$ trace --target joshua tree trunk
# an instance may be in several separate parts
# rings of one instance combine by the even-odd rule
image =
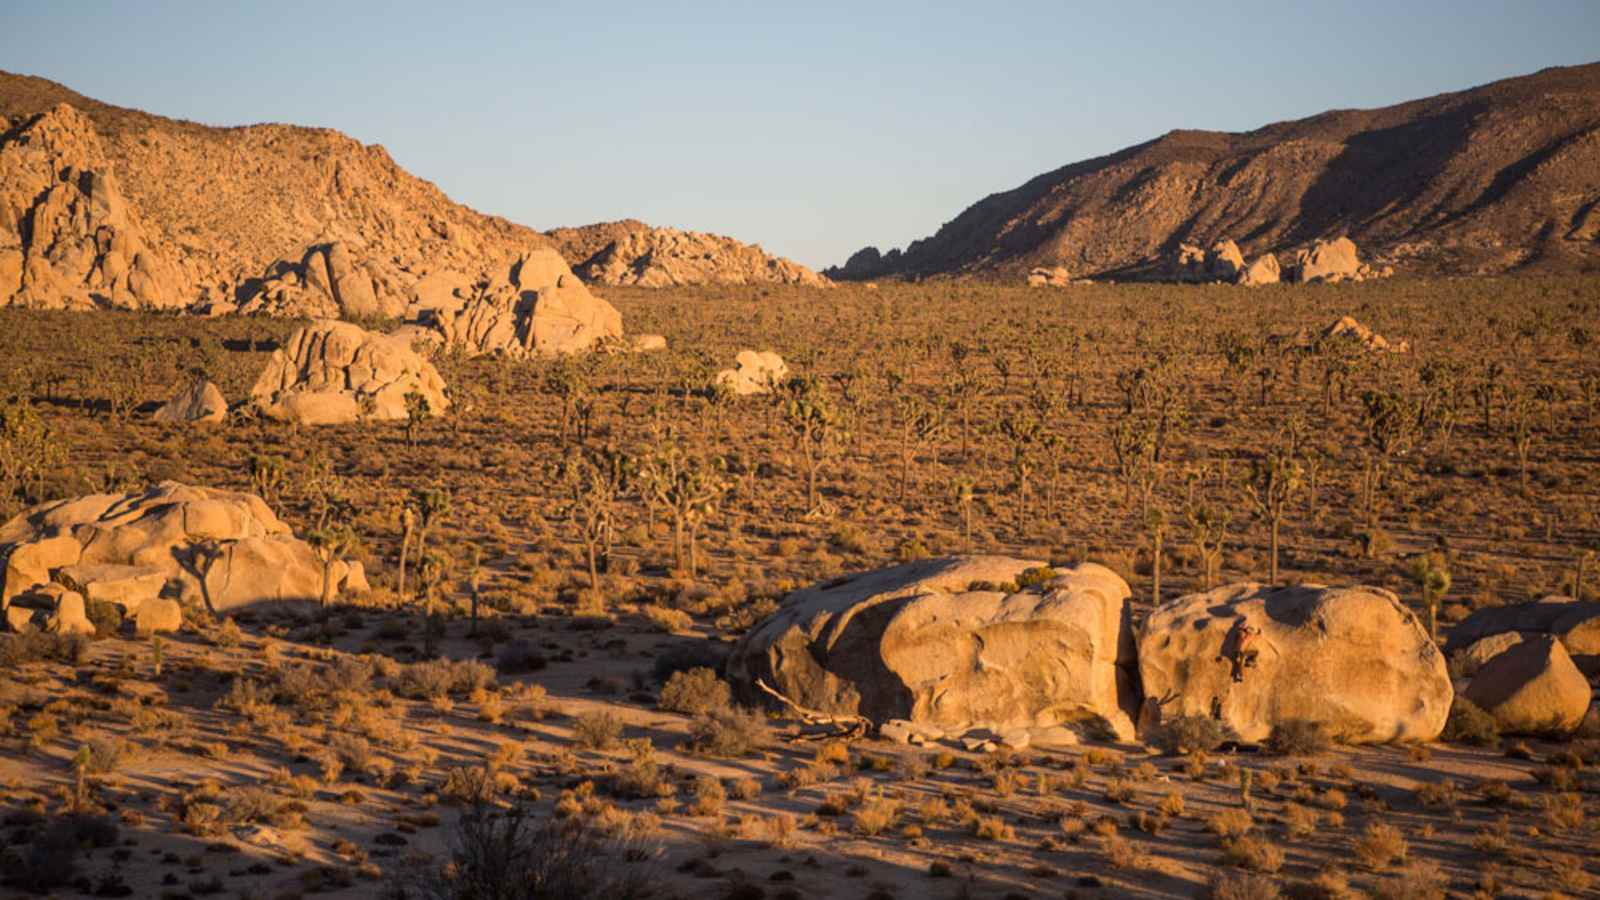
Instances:
[[[1270,519],[1269,530],[1270,534],[1269,545],[1269,584],[1276,586],[1279,581],[1278,567],[1279,549],[1280,519],[1276,516]]]

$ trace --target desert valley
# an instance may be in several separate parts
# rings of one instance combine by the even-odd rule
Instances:
[[[0,72],[0,896],[509,898],[1520,897],[1600,896],[1600,63],[1558,68],[1382,108],[1334,111],[1241,133],[1182,130],[991,193],[902,249],[865,248],[819,270],[733,237],[630,219],[542,231],[459,204],[377,147],[329,129],[279,124],[214,127],[102,102],[40,77]]]

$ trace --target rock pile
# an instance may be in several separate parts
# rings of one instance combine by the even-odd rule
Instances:
[[[312,244],[298,259],[274,261],[237,310],[241,313],[306,318],[334,318],[357,319],[397,318],[405,312],[412,289],[403,276],[379,260],[368,257],[359,260],[345,241]]]
[[[1311,247],[1298,250],[1289,268],[1291,279],[1299,283],[1358,281],[1391,276],[1394,268],[1387,266],[1375,269],[1361,262],[1356,245],[1347,237],[1340,237],[1331,241],[1323,240],[1316,241]]]
[[[1039,561],[990,556],[935,558],[807,588],[788,597],[780,611],[740,641],[728,663],[729,675],[751,701],[764,697],[759,681],[806,708],[842,716],[864,716],[879,725],[900,719],[925,731],[960,733],[979,728],[1003,731],[1069,724],[1086,725],[1131,740],[1139,698],[1126,584],[1110,570],[1090,563],[1059,573],[1042,572],[1039,586],[1020,590],[1014,582],[1028,570],[1041,570]]]
[[[1029,287],[1063,287],[1071,284],[1072,278],[1069,270],[1061,266],[1053,267],[1036,267],[1030,270],[1026,280]]]
[[[400,420],[408,418],[407,395],[417,393],[426,401],[432,414],[443,413],[449,406],[444,383],[434,366],[420,356],[403,337],[375,334],[350,323],[320,319],[295,331],[283,347],[275,351],[250,393],[254,405],[267,417],[307,425],[341,424],[365,420]]]
[[[11,630],[41,629],[85,634],[93,630],[85,611],[95,603],[109,603],[142,630],[171,630],[181,618],[180,605],[202,605],[218,615],[266,604],[321,600],[324,568],[311,546],[297,539],[260,498],[250,494],[165,482],[138,493],[92,495],[35,506],[0,527],[0,552],[6,559],[0,605]],[[360,564],[334,561],[328,570],[331,591],[358,590],[366,583]]]
[[[623,337],[622,317],[612,305],[594,294],[574,275],[558,252],[540,247],[517,256],[464,296],[460,282],[448,276],[426,286],[429,296],[418,298],[409,315],[419,327],[434,330],[440,340],[471,355],[493,354],[517,357],[582,352]]]
[[[1321,336],[1324,340],[1335,339],[1343,339],[1355,342],[1372,351],[1381,352],[1408,353],[1410,348],[1407,341],[1392,342],[1364,325],[1350,316],[1343,316],[1322,331]]]
[[[593,283],[654,288],[709,284],[755,284],[770,283],[820,287],[832,286],[830,280],[790,260],[772,256],[757,245],[746,244],[724,236],[665,227],[652,227],[634,220],[568,229],[560,229],[547,233],[581,277]]]
[[[1582,602],[1561,596],[1551,596],[1534,603],[1485,608],[1475,611],[1452,629],[1447,645],[1452,655],[1482,653],[1490,641],[1499,641],[1501,651],[1529,637],[1550,636],[1561,642],[1579,668],[1589,677],[1600,677],[1600,602]]]
[[[1590,708],[1593,692],[1588,680],[1573,661],[1563,643],[1551,635],[1533,635],[1517,642],[1487,660],[1472,677],[1463,695],[1490,714],[1502,732],[1512,734],[1553,735],[1570,734],[1578,728]]]
[[[789,372],[787,365],[779,355],[771,351],[743,350],[737,354],[734,368],[722,370],[716,375],[716,382],[726,385],[738,396],[770,393],[777,386],[787,379]]]

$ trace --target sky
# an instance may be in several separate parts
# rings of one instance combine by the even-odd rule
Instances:
[[[451,2],[97,2],[0,0],[0,69],[46,77],[102,101],[220,126],[270,121],[331,127],[387,149],[399,163],[467,205],[540,229],[624,218],[727,234],[820,269],[871,243],[885,250],[930,234],[973,202],[1052,169],[1187,127],[1239,131],[1336,108],[1381,106],[1559,65],[1600,61],[1600,0],[1417,0],[1244,3],[939,2],[531,2],[509,5]]]

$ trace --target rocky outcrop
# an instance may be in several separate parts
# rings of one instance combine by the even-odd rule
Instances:
[[[898,272],[902,262],[902,250],[892,249],[886,254],[879,251],[878,247],[868,246],[852,254],[843,266],[835,266],[824,270],[823,274],[830,279],[859,281],[891,275]]]
[[[378,318],[399,316],[423,279],[443,271],[479,274],[514,251],[547,244],[535,231],[456,205],[434,186],[402,170],[381,147],[364,145],[335,131],[282,125],[212,128],[103,104],[41,79],[0,74],[0,171],[0,301],[59,308],[114,306],[293,316]],[[21,240],[23,220],[38,222],[26,242]]]
[[[1187,243],[1180,243],[1168,264],[1167,277],[1173,280],[1191,283],[1218,282],[1231,284],[1241,281],[1246,268],[1243,256],[1237,244],[1231,240],[1223,239],[1213,244],[1209,250]]]
[[[1067,724],[1130,739],[1139,697],[1127,585],[1111,571],[1093,563],[1046,575],[1038,586],[1019,590],[1014,582],[1041,562],[988,555],[928,560],[850,577],[799,591],[786,598],[779,612],[750,632],[736,647],[727,665],[730,677],[749,701],[769,699],[757,683],[764,683],[804,707],[844,716],[862,715],[880,726],[895,719],[954,733],[976,728],[1005,731]]]
[[[1323,330],[1320,335],[1323,340],[1343,339],[1355,342],[1368,350],[1378,352],[1408,353],[1410,348],[1407,341],[1393,342],[1349,316],[1343,316]]]
[[[1442,731],[1454,696],[1444,658],[1415,617],[1390,592],[1375,588],[1265,587],[1254,584],[1238,584],[1173,600],[1152,612],[1139,633],[1138,660],[1143,690],[1161,717],[1198,716],[1219,718],[1241,741],[1263,742],[1278,725],[1296,720],[1319,723],[1340,741],[1359,743],[1432,741]]]
[[[1580,670],[1590,677],[1600,676],[1600,602],[1578,601],[1562,596],[1549,596],[1537,602],[1497,607],[1488,607],[1475,611],[1451,630],[1447,645],[1453,655],[1493,636],[1511,633],[1522,635],[1548,635],[1560,641]]]
[[[716,374],[716,383],[728,386],[736,395],[743,396],[769,393],[788,378],[789,370],[782,358],[772,351],[762,351],[742,350],[737,354],[734,368],[722,370]]]
[[[1562,643],[1550,635],[1537,635],[1517,643],[1484,663],[1471,680],[1465,692],[1467,698],[1490,714],[1504,733],[1544,735],[1570,734],[1581,724],[1589,709],[1593,695],[1589,682],[1573,662]]]
[[[830,280],[795,262],[768,254],[757,245],[745,244],[728,237],[667,227],[652,227],[636,220],[554,230],[547,234],[581,278],[593,283],[654,288],[711,284],[787,284],[814,287],[832,286]]]
[[[457,306],[438,298],[432,307],[414,306],[412,313],[417,324],[434,330],[442,341],[471,355],[491,354],[518,357],[583,352],[620,339],[623,333],[622,317],[612,305],[594,294],[573,274],[561,256],[551,249],[541,248],[524,253],[498,269],[492,278]]]
[[[341,424],[369,420],[402,420],[408,418],[407,396],[414,393],[426,400],[431,414],[442,414],[449,406],[444,383],[434,367],[401,338],[367,332],[355,324],[321,319],[295,331],[281,348],[275,351],[250,393],[254,405],[266,417],[309,425]]]
[[[1298,251],[1290,268],[1292,280],[1302,283],[1319,282],[1335,283],[1340,281],[1356,279],[1362,268],[1356,245],[1348,237],[1341,237],[1331,241],[1318,241],[1309,248]]]
[[[224,419],[228,410],[227,402],[215,384],[203,378],[197,378],[190,381],[188,385],[180,389],[153,414],[154,421],[169,423],[219,422]]]
[[[141,492],[92,495],[35,506],[0,527],[0,552],[8,556],[2,605],[26,607],[32,597],[52,598],[53,607],[46,616],[6,616],[13,627],[36,623],[43,627],[76,628],[85,601],[113,603],[142,627],[160,630],[172,621],[172,609],[166,606],[141,615],[143,608],[161,598],[207,607],[218,615],[265,604],[320,600],[324,568],[311,547],[297,538],[258,497],[250,494],[164,482]],[[335,593],[352,573],[350,565],[336,560],[329,573]]]
[[[171,261],[170,250],[125,197],[92,123],[71,106],[62,105],[10,126],[0,118],[0,304],[50,309],[176,309],[187,304],[191,290],[187,273]]]

